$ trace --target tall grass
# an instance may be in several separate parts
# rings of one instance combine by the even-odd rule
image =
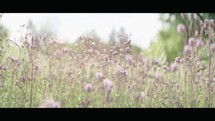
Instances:
[[[95,107],[108,108],[114,107],[119,108],[133,107],[150,108],[159,107],[163,108],[167,107],[171,108],[184,107],[215,107],[214,90],[215,84],[214,74],[215,64],[213,63],[215,58],[215,44],[213,44],[214,34],[214,21],[205,21],[204,27],[201,31],[207,32],[207,38],[203,38],[201,34],[189,39],[189,43],[184,47],[184,57],[177,57],[173,63],[169,64],[166,62],[160,62],[148,58],[140,54],[136,54],[131,51],[131,41],[128,35],[118,35],[119,43],[114,44],[109,42],[108,46],[101,42],[95,42],[91,35],[81,36],[78,42],[71,47],[67,47],[65,44],[59,43],[53,38],[48,39],[49,44],[43,46],[44,51],[35,45],[36,41],[31,33],[25,34],[21,40],[23,43],[18,47],[10,42],[1,46],[0,51],[1,58],[0,69],[0,107],[16,107],[35,108],[40,107],[51,108],[49,107],[60,108],[77,107],[91,108]],[[182,26],[180,30],[180,33],[183,28]]]

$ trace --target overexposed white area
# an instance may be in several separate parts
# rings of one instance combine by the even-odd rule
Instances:
[[[137,45],[143,48],[149,47],[151,39],[154,39],[158,31],[161,29],[162,25],[159,19],[159,14],[155,13],[4,13],[1,21],[3,25],[4,25],[9,29],[10,33],[10,38],[13,39],[19,36],[18,31],[20,29],[20,25],[27,24],[28,20],[31,19],[35,25],[38,30],[42,27],[46,27],[54,32],[59,40],[63,41],[67,41],[74,42],[79,36],[91,31],[95,28],[95,33],[102,39],[100,40],[107,42],[109,39],[110,33],[114,27],[116,32],[119,32],[122,26],[127,34],[132,34],[131,39],[133,44]]]

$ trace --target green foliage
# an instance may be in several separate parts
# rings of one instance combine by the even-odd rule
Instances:
[[[0,45],[1,47],[4,43],[8,42],[6,40],[8,36],[8,30],[2,25],[0,25]]]
[[[142,55],[143,55],[151,59],[154,59],[162,62],[162,64],[165,60],[166,62],[166,54],[164,49],[164,45],[162,41],[152,41],[150,45],[150,48],[146,49],[142,51]]]
[[[163,44],[163,46],[162,46],[167,56],[167,61],[169,62],[173,62],[175,59],[175,57],[180,56],[182,55],[183,47],[184,43],[181,36],[180,35],[177,31],[172,30],[172,28],[166,30],[164,30],[160,32],[158,36],[158,41],[161,43],[157,43],[158,45],[159,46],[162,42]]]
[[[151,55],[155,54],[160,53],[162,52],[155,52],[153,51],[158,51],[158,49],[154,49],[156,44],[162,49],[167,57],[167,61],[169,62],[173,62],[175,57],[180,56],[183,54],[183,48],[184,46],[187,42],[190,37],[194,36],[196,30],[200,31],[201,27],[200,26],[200,21],[202,21],[200,17],[199,17],[197,13],[190,14],[186,13],[181,14],[179,13],[171,13],[169,14],[161,14],[160,19],[163,23],[163,29],[160,31],[159,31],[157,40],[151,44],[151,45],[148,52],[150,52],[151,53],[147,55]],[[202,18],[203,19],[213,19],[215,18],[215,14],[213,13],[201,13],[199,14]],[[184,24],[186,27],[185,33],[186,34],[177,32],[177,25],[179,24]],[[190,25],[192,25],[192,28],[190,28]],[[156,56],[158,55],[153,55]]]
[[[175,28],[170,27],[161,31],[155,40],[151,42],[150,48],[142,51],[141,55],[138,53],[142,50],[138,46],[130,45],[130,39],[126,39],[125,44],[113,45],[109,43],[100,43],[96,35],[88,34],[93,36],[86,36],[80,41],[76,40],[77,45],[67,43],[63,44],[56,42],[49,43],[47,50],[47,54],[42,53],[36,48],[32,47],[28,47],[29,43],[22,46],[19,54],[19,49],[12,46],[8,46],[5,56],[0,63],[0,107],[13,108],[32,108],[43,107],[48,108],[52,107],[73,108],[78,108],[82,107],[87,108],[143,108],[197,108],[211,108],[215,106],[214,90],[215,86],[213,82],[215,66],[213,62],[215,61],[215,52],[209,54],[210,50],[209,45],[205,44],[200,47],[194,46],[190,51],[189,56],[183,56],[177,59],[177,61],[171,65],[166,64],[166,60],[173,61],[173,56],[182,54],[183,46],[182,36],[178,34]],[[56,103],[49,101],[49,105],[44,103],[49,99],[56,101],[61,106],[56,106]],[[92,86],[90,90],[85,86],[90,83]],[[131,47],[132,54],[125,49]],[[104,53],[104,48],[107,49],[107,53]],[[87,50],[93,48],[94,52]],[[154,59],[159,63],[154,63]],[[135,52],[139,54],[136,57]]]
[[[137,53],[137,54],[141,53],[142,49],[136,45],[132,45],[131,50],[132,53]]]
[[[5,51],[6,50],[4,46],[8,43],[7,39],[8,35],[8,31],[3,25],[2,26],[0,22],[0,63],[1,63],[5,54],[3,51],[4,50]],[[1,20],[2,15],[1,13],[0,18]]]

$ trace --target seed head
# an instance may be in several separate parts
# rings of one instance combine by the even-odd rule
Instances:
[[[202,40],[198,39],[196,41],[196,47],[198,48],[203,45],[203,44]]]
[[[192,47],[189,45],[185,45],[184,49],[184,53],[187,54],[191,53]]]
[[[177,31],[181,33],[183,33],[185,30],[185,26],[183,24],[179,24],[177,27]]]
[[[92,46],[94,47],[96,44],[95,42],[92,42],[91,45]]]
[[[173,72],[177,70],[178,69],[178,65],[175,61],[171,66],[171,71]]]
[[[108,79],[104,79],[103,82],[105,90],[109,93],[112,91],[113,86],[112,81],[111,81]]]
[[[140,94],[140,99],[142,99],[142,101],[145,97],[145,92],[142,91]]]
[[[103,76],[102,72],[97,72],[96,74],[96,78],[99,80],[103,78]]]
[[[159,80],[163,79],[162,78],[162,76],[160,72],[158,70],[155,75],[155,78]]]
[[[192,37],[190,38],[189,38],[188,42],[190,46],[195,46],[196,44],[196,40]]]
[[[85,90],[88,92],[90,92],[94,89],[93,88],[92,84],[86,84],[85,86]]]

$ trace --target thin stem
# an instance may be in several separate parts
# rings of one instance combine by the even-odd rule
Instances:
[[[208,95],[209,93],[208,98],[208,107],[212,107],[210,106],[211,98],[211,89],[210,85],[211,79],[211,54],[210,45],[211,41],[209,39],[209,48],[208,46],[209,50],[209,65],[208,63],[209,68],[209,72],[208,79],[209,79],[208,86]]]

